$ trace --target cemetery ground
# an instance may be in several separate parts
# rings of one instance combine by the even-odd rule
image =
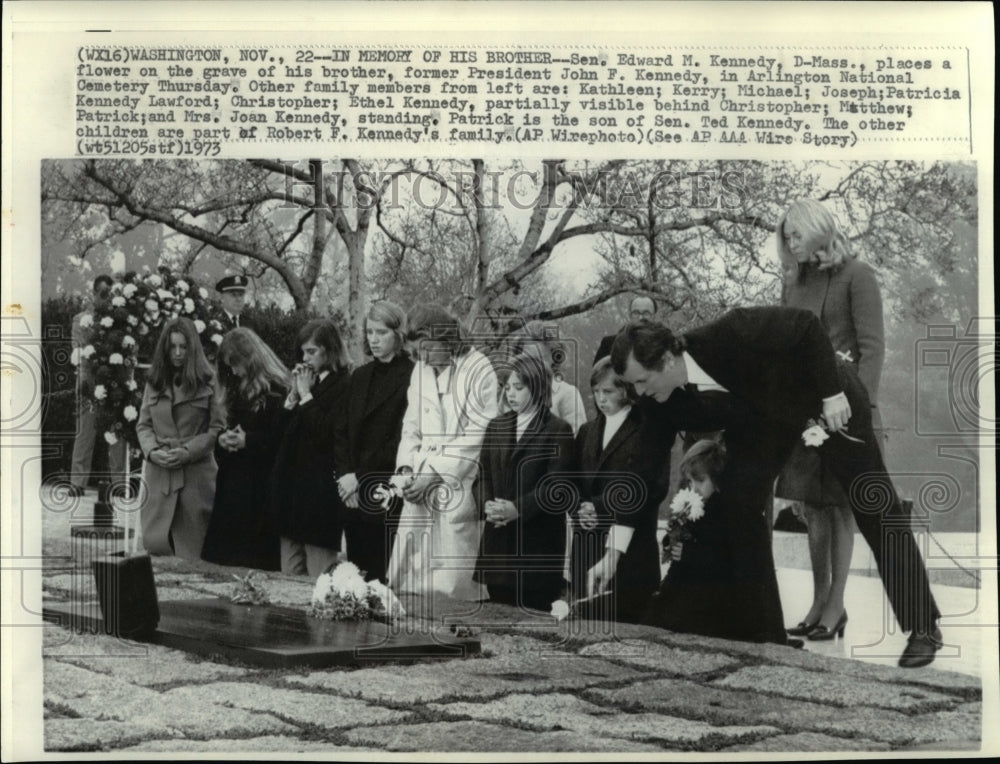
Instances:
[[[435,600],[432,613],[419,614],[427,603],[404,600],[417,630],[459,624],[473,628],[481,646],[479,654],[454,659],[420,658],[329,668],[259,668],[218,655],[208,656],[45,624],[42,641],[44,745],[47,752],[114,752],[118,754],[303,754],[338,758],[394,752],[555,752],[661,754],[676,752],[861,752],[979,750],[982,731],[980,677],[932,666],[911,671],[785,647],[727,641],[619,623],[610,630],[595,624],[556,621],[549,616],[497,605]],[[88,514],[94,495],[90,491],[73,511],[47,512],[43,522],[43,601],[94,609],[96,596],[84,542],[71,537],[71,524]],[[242,570],[155,556],[153,566],[159,602],[227,597]],[[266,573],[266,586],[272,603],[302,609],[308,604],[313,586],[311,579]]]

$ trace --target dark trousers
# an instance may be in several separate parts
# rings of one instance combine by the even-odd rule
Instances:
[[[366,520],[348,520],[345,524],[345,534],[347,559],[364,572],[366,580],[378,579],[385,582],[387,565],[395,533],[396,525],[390,521],[382,522]]]
[[[850,404],[852,412],[847,431],[849,438],[834,432],[818,449],[823,464],[843,486],[859,530],[871,549],[889,600],[899,624],[904,631],[928,632],[940,615],[930,589],[926,568],[912,533],[909,509],[901,501],[888,475],[872,424],[872,410],[866,391],[852,366],[842,363],[838,367],[841,384]],[[791,426],[747,416],[726,429],[726,439],[729,455],[728,484],[737,502],[744,500],[748,527],[757,530],[764,525],[763,514],[774,481],[806,425]],[[743,557],[749,564],[762,554],[771,555],[770,544],[764,545],[759,533],[752,533],[752,538],[758,538],[758,548],[750,550]]]

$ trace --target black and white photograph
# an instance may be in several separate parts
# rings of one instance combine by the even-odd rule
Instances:
[[[44,553],[67,564],[44,575],[44,610],[57,624],[45,638],[45,741],[51,751],[74,751],[81,719],[90,718],[103,747],[125,752],[297,751],[530,750],[621,752],[827,750],[884,751],[938,743],[977,748],[982,661],[977,611],[980,514],[978,453],[956,445],[980,415],[967,375],[977,359],[978,189],[974,162],[571,161],[567,160],[48,160],[42,163],[42,308],[47,340],[43,441]],[[964,326],[967,335],[939,337],[939,326]]]
[[[0,737],[4,760],[744,760],[983,758],[1000,752],[997,575],[992,8],[983,3],[286,2],[116,3],[106,8],[30,0],[4,5],[3,234],[0,329],[0,546],[3,596]]]

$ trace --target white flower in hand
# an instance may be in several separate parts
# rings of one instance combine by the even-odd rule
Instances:
[[[105,386],[101,384],[98,385],[96,385],[93,391],[93,395],[94,399],[99,401],[106,399],[107,393]]]
[[[561,621],[568,617],[570,613],[570,606],[565,600],[559,599],[552,603],[551,610],[551,614],[557,621]]]
[[[123,413],[124,418],[128,421],[133,421],[137,419],[138,413],[134,405],[129,405],[124,408]]]
[[[703,506],[704,502],[700,494],[689,488],[685,488],[678,491],[670,505],[671,514],[683,518],[692,520],[696,520],[703,516],[704,512]]]
[[[830,437],[825,429],[819,424],[815,422],[802,433],[802,439],[806,447],[818,447]]]

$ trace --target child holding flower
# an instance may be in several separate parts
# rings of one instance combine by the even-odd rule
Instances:
[[[733,599],[732,564],[726,530],[727,518],[726,495],[719,489],[726,463],[725,446],[714,440],[704,439],[696,442],[686,453],[680,465],[681,487],[671,502],[667,534],[662,541],[664,560],[671,559],[668,572],[645,615],[644,623],[676,631],[735,639],[748,638],[735,614],[739,609]]]

